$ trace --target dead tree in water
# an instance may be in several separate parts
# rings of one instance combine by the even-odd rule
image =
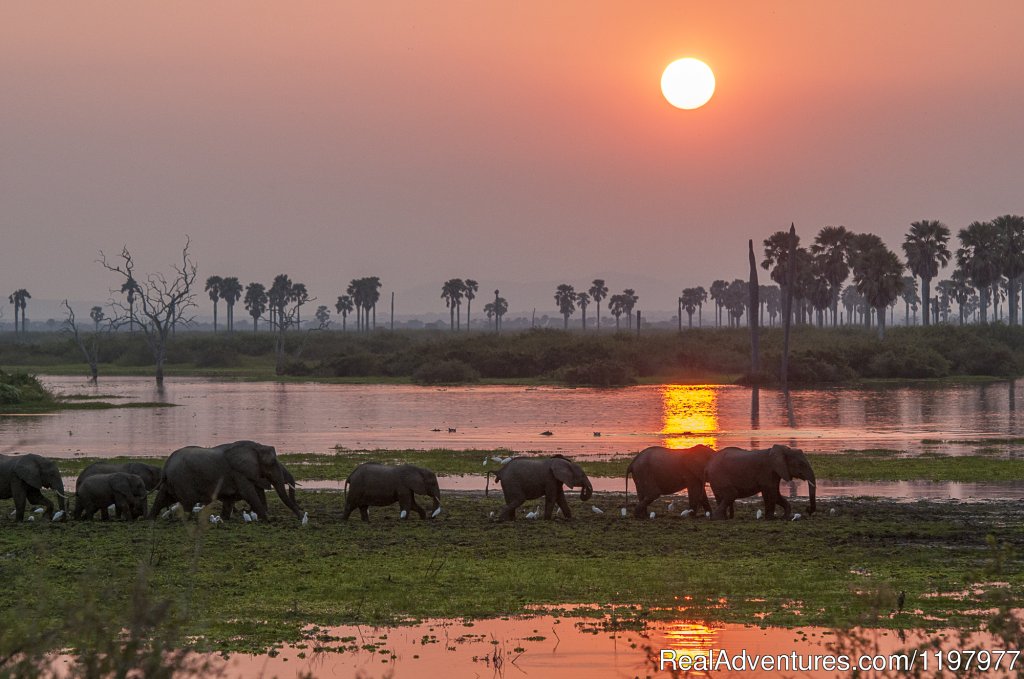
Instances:
[[[63,330],[71,335],[86,361],[90,370],[90,382],[94,384],[98,382],[98,368],[100,339],[116,328],[119,320],[104,318],[101,307],[93,307],[91,317],[94,323],[94,331],[85,336],[78,327],[75,314],[66,298],[62,303],[66,310],[66,317]],[[102,321],[107,322],[101,326]],[[95,311],[99,309],[99,314]]]
[[[795,283],[796,255],[796,249],[797,237],[795,231],[795,226],[792,222],[789,233],[788,254],[786,268],[786,284],[783,293],[784,338],[781,366],[781,385],[784,392],[788,390],[788,365],[790,337],[790,328],[792,320],[792,310],[793,288]]]
[[[752,239],[748,240],[750,273],[748,286],[749,292],[748,321],[751,334],[751,376],[756,381],[760,381],[759,321],[758,313],[760,308],[757,268]]]
[[[190,242],[188,237],[181,253],[181,262],[172,267],[173,276],[169,277],[161,273],[153,273],[141,278],[135,274],[135,262],[126,245],[116,260],[112,261],[101,251],[99,263],[107,270],[135,283],[134,316],[142,330],[155,361],[155,378],[158,385],[163,385],[168,339],[177,322],[191,322],[191,317],[185,319],[183,315],[195,307],[195,293],[192,289],[196,279],[197,267],[189,252]],[[116,301],[112,304],[120,315],[133,313],[123,303]]]

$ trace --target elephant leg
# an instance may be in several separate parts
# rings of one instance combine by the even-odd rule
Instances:
[[[268,517],[268,512],[266,503],[262,502],[254,486],[249,485],[240,489],[243,498],[256,513],[259,520],[266,521]]]
[[[107,504],[103,504],[100,509],[101,517],[102,521],[109,521],[110,518]]]
[[[556,499],[557,503],[561,510],[563,515],[567,519],[572,519],[572,513],[570,508],[565,497],[564,491],[560,489],[558,495]]]
[[[147,518],[151,519],[155,519],[163,509],[167,508],[172,504],[174,499],[172,494],[168,488],[167,482],[160,484],[159,489],[148,514]]]
[[[721,492],[716,491],[715,494],[717,505],[712,515],[712,519],[722,519],[731,518],[729,511],[736,498],[736,492],[730,489],[722,489]]]
[[[131,519],[131,510],[128,497],[120,496],[115,497],[115,517],[119,520],[123,519],[127,521]]]
[[[22,522],[24,519],[26,504],[26,488],[20,479],[14,478],[11,482],[11,486],[12,496],[14,500],[16,514],[14,519],[18,522]]]
[[[26,489],[26,497],[33,505],[41,505],[45,507],[45,511],[44,516],[51,516],[53,512],[54,506],[52,502],[38,489],[30,487]]]
[[[770,489],[762,489],[762,495],[766,520],[773,520],[775,516],[776,495],[772,493]]]
[[[709,505],[704,491],[703,484],[693,480],[687,487],[688,503],[688,508],[698,515],[704,507]]]
[[[361,505],[359,508],[360,514],[363,521],[368,523],[369,521],[368,505]]]
[[[635,518],[646,518],[648,515],[648,509],[649,505],[661,496],[656,494],[655,495],[647,494],[641,495],[638,491],[638,503],[634,511]]]
[[[415,511],[423,520],[427,519],[427,514],[425,510],[415,501],[415,497],[410,494],[410,502],[412,511]]]
[[[500,520],[516,520],[516,512],[521,505],[525,502],[525,498],[517,498],[508,503],[501,511],[499,516]]]
[[[73,519],[77,520],[81,519],[84,511],[84,504],[80,497],[76,499],[73,515]]]
[[[782,507],[784,514],[784,519],[790,519],[792,515],[791,505],[782,494],[777,492],[775,495],[775,499],[778,504]]]
[[[231,517],[233,511],[234,505],[234,501],[222,501],[222,512],[221,517],[224,521],[228,521]]]
[[[355,507],[346,498],[346,500],[342,514],[342,520],[348,520],[351,513]]]
[[[560,488],[553,494],[549,493],[545,495],[544,520],[550,520],[553,518],[553,511],[559,496],[562,492]]]

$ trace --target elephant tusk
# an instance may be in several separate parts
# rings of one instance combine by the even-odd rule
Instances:
[[[807,481],[809,487],[812,488],[816,488],[816,483],[813,481]]]

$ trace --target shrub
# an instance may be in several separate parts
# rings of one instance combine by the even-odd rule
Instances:
[[[420,384],[454,384],[479,381],[480,374],[470,365],[460,360],[445,360],[443,361],[426,363],[420,366],[413,374],[411,379]]]
[[[232,367],[240,365],[240,358],[238,353],[233,347],[220,346],[216,346],[199,353],[195,360],[195,366],[203,368]]]
[[[589,363],[568,366],[556,371],[555,376],[570,386],[585,386],[604,387],[624,386],[636,383],[636,374],[631,367],[619,361],[611,360],[597,360]]]
[[[911,345],[896,345],[878,354],[869,362],[867,370],[868,376],[887,378],[907,378],[911,379],[944,377],[950,375],[951,363],[933,349]]]

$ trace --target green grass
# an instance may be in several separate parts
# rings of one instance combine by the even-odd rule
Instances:
[[[810,454],[809,459],[819,479],[855,481],[901,481],[906,480],[976,482],[1008,482],[1024,480],[1024,458],[1000,458],[987,455],[953,456],[922,455],[907,456],[897,451],[848,451],[838,454]],[[411,463],[431,469],[439,475],[481,475],[496,471],[500,466],[490,458],[523,454],[503,449],[457,451],[441,448],[426,450],[355,450],[339,449],[336,454],[304,453],[280,454],[279,458],[298,480],[344,480],[359,463],[370,461],[392,464]],[[576,458],[577,463],[592,477],[623,478],[632,456],[618,456],[607,459]],[[60,460],[59,465],[64,476],[76,476],[87,465],[105,458],[80,457]],[[141,461],[162,466],[163,458],[112,458],[118,462]],[[489,460],[485,467],[482,463],[485,457]]]
[[[371,510],[371,523],[341,522],[342,495],[337,492],[300,492],[299,499],[313,518],[304,529],[274,501],[270,523],[244,524],[237,520],[214,530],[205,522],[13,524],[6,517],[8,503],[0,504],[0,627],[9,623],[24,588],[48,592],[55,600],[73,602],[100,581],[116,592],[103,605],[124,607],[140,561],[150,566],[149,594],[172,601],[202,649],[257,652],[284,641],[297,641],[306,624],[386,624],[430,617],[487,617],[521,613],[531,604],[626,604],[639,606],[643,617],[679,617],[674,608],[686,602],[685,616],[732,622],[794,626],[853,624],[872,610],[872,593],[906,590],[909,612],[898,621],[905,627],[929,627],[978,622],[969,611],[988,607],[989,581],[1009,582],[1008,595],[1018,600],[1024,592],[1024,564],[1017,555],[1024,546],[1024,506],[1014,505],[847,500],[822,502],[820,514],[803,522],[753,521],[756,502],[739,503],[736,520],[723,522],[664,517],[654,521],[619,518],[620,495],[598,494],[593,502],[606,510],[597,516],[573,497],[576,520],[491,522],[486,515],[502,506],[499,498],[473,493],[447,493],[442,515],[435,521],[398,521],[396,507]],[[36,625],[46,625],[54,613],[41,602]]]

